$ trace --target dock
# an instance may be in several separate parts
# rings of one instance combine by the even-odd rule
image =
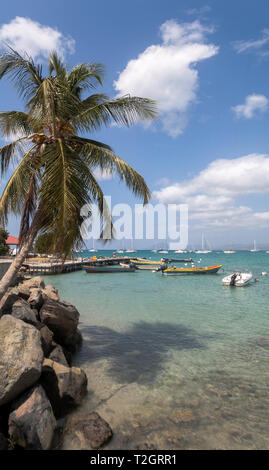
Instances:
[[[51,275],[67,273],[82,270],[85,265],[98,265],[96,264],[116,265],[122,263],[129,263],[131,259],[136,259],[133,257],[112,257],[110,258],[98,258],[94,259],[88,258],[74,258],[71,260],[67,260],[64,262],[61,260],[53,260],[45,259],[39,260],[37,259],[33,260],[29,259],[24,262],[23,266],[27,274],[34,275],[40,274],[41,275]]]

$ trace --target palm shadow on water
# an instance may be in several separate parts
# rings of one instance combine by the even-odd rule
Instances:
[[[129,383],[136,382],[144,385],[153,383],[156,377],[164,368],[168,351],[173,349],[178,351],[187,350],[199,350],[206,349],[205,341],[214,337],[207,335],[201,335],[191,328],[186,326],[160,322],[154,323],[140,322],[134,324],[131,329],[125,332],[119,332],[107,327],[101,326],[95,326],[79,325],[83,336],[83,347],[79,359],[80,365],[84,362],[88,364],[101,359],[108,359],[108,368],[107,372],[117,383]]]

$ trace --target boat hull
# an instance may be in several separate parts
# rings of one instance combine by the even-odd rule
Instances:
[[[165,270],[163,270],[163,274],[166,275],[180,275],[201,274],[212,274],[217,273],[222,266],[223,265],[216,265],[218,266],[213,266],[198,268],[169,268]]]
[[[133,267],[125,267],[117,265],[112,266],[114,265],[108,266],[110,265],[104,266],[84,266],[84,270],[85,270],[87,274],[90,273],[126,273],[135,272],[135,268]]]
[[[222,280],[222,284],[225,286],[229,286],[234,287],[232,286],[238,287],[242,287],[248,285],[253,277],[251,273],[238,273],[236,277],[233,282],[234,283],[231,283],[232,281],[233,274],[230,275],[223,278]]]

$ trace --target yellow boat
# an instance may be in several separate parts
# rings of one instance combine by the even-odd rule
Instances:
[[[167,266],[165,265],[167,264],[162,261],[153,261],[145,259],[133,259],[129,261],[131,262],[131,264],[135,266],[137,269],[146,270],[152,270],[157,268],[161,266]]]
[[[223,265],[217,265],[215,266],[211,266],[198,268],[192,267],[194,268],[179,268],[175,267],[167,268],[161,272],[165,275],[170,275],[199,274],[208,274],[217,273],[218,271],[222,266]]]

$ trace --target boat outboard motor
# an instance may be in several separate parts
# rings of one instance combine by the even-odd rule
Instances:
[[[236,277],[237,277],[237,273],[234,273],[231,277],[230,286],[234,286],[235,285]]]
[[[160,266],[155,270],[158,271],[162,271],[168,268],[167,264],[165,264]]]

